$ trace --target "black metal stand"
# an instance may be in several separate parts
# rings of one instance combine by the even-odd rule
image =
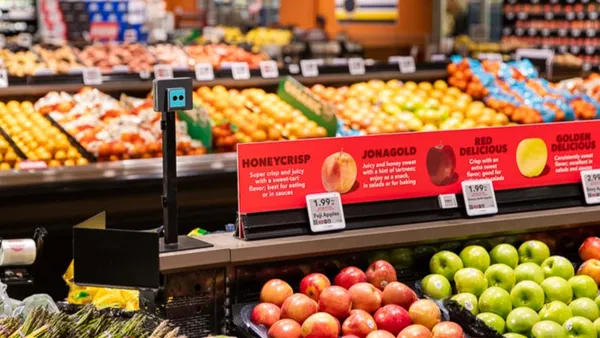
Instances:
[[[162,112],[161,124],[163,145],[162,149],[163,159],[163,193],[162,198],[164,230],[164,244],[160,243],[159,252],[178,251],[210,247],[214,246],[203,241],[183,236],[178,236],[177,174],[176,141],[176,124],[175,120],[176,116],[176,112]]]
[[[165,247],[173,246],[177,246],[178,238],[178,224],[177,201],[177,174],[175,124],[175,112],[163,112],[162,117],[161,124],[163,144],[162,150],[163,158],[163,194],[162,198],[163,208],[163,216],[165,236]]]

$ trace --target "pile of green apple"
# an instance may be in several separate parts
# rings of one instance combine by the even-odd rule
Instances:
[[[575,275],[573,264],[566,258],[559,256],[551,256],[548,246],[544,242],[532,240],[524,243],[518,249],[508,244],[499,244],[489,252],[483,247],[474,245],[464,248],[458,255],[450,251],[442,251],[435,254],[430,261],[431,274],[422,279],[422,289],[427,296],[437,299],[452,298],[478,318],[507,338],[600,338],[600,298],[598,294],[598,286],[593,278],[583,274]]]

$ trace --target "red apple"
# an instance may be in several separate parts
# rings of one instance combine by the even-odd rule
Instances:
[[[298,293],[294,294],[286,299],[281,308],[281,318],[288,318],[292,319],[301,324],[310,316],[318,312],[318,304],[313,300],[307,296],[303,294]]]
[[[411,288],[404,284],[399,282],[392,282],[387,285],[383,291],[383,296],[382,300],[384,305],[393,304],[398,305],[408,310],[413,303],[417,301],[418,298],[416,294]]]
[[[306,276],[301,280],[300,285],[300,292],[306,295],[315,301],[319,301],[320,294],[323,290],[331,285],[330,280],[324,275],[320,273],[313,273]]]
[[[371,284],[367,283],[359,283],[354,285],[348,290],[351,296],[352,300],[352,309],[358,309],[363,310],[369,313],[372,313],[378,310],[381,306],[382,298],[380,291]]]
[[[354,335],[345,335],[341,337],[344,338],[360,338]]]
[[[350,316],[346,319],[342,325],[342,335],[354,335],[360,338],[364,338],[371,332],[377,330],[377,327],[373,318],[370,314],[362,310],[352,310]]]
[[[386,305],[377,311],[374,316],[375,321],[377,325],[378,329],[387,331],[391,333],[395,336],[399,334],[404,328],[412,324],[410,317],[407,311],[401,307],[397,305]]]
[[[274,304],[280,307],[287,298],[293,294],[293,291],[290,285],[284,281],[279,279],[272,279],[265,283],[260,293],[260,301]]]
[[[432,334],[430,330],[424,326],[418,324],[414,324],[407,327],[403,330],[400,333],[397,337],[398,338],[432,338]]]
[[[305,338],[338,338],[340,331],[340,326],[339,321],[329,314],[327,313],[320,312],[311,316],[305,320],[302,326],[302,336]]]
[[[366,272],[367,277],[367,281],[372,284],[379,289],[382,290],[386,287],[389,282],[397,281],[397,277],[395,268],[391,264],[383,260],[379,260],[372,263],[368,268]]]
[[[281,319],[275,323],[271,326],[268,332],[268,338],[301,338],[302,336],[301,326],[295,321],[291,319]]]
[[[394,338],[396,337],[392,334],[386,331],[382,330],[378,330],[370,333],[366,338]]]
[[[445,145],[439,145],[429,149],[426,160],[428,174],[432,183],[438,186],[448,185],[455,179],[456,157],[452,147]]]
[[[411,305],[408,312],[411,319],[414,324],[418,324],[422,325],[431,330],[432,328],[440,322],[441,318],[441,313],[439,308],[436,303],[430,300],[422,299],[417,301]]]
[[[259,325],[263,325],[267,327],[271,326],[280,319],[280,309],[275,305],[271,303],[260,303],[254,307],[251,313],[251,320],[254,324]]]
[[[331,286],[323,290],[320,297],[319,302],[319,311],[328,313],[334,316],[334,317],[342,319],[347,317],[349,315],[352,308],[352,299],[350,293],[345,289],[339,286]]]
[[[596,259],[590,259],[586,261],[579,267],[579,268],[577,272],[578,275],[585,275],[589,276],[594,279],[596,283],[600,286],[600,260]]]
[[[453,322],[445,321],[438,324],[434,327],[432,331],[433,335],[433,338],[463,338],[464,334],[463,329],[457,324]]]
[[[348,289],[354,284],[366,282],[367,280],[366,274],[363,271],[356,267],[351,266],[343,269],[337,274],[334,280],[334,284]]]
[[[579,249],[579,255],[582,261],[586,261],[590,259],[600,259],[600,238],[596,237],[588,237],[582,244]]]

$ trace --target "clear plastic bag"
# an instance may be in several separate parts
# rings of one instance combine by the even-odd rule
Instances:
[[[8,295],[6,291],[7,289],[7,285],[6,285],[1,282],[0,283],[0,316],[2,317],[7,316],[11,316],[14,307],[13,302]]]
[[[16,316],[20,317],[24,320],[32,310],[41,308],[48,312],[53,313],[60,312],[56,304],[50,296],[46,294],[36,294],[26,298],[16,307],[12,313],[12,316]]]

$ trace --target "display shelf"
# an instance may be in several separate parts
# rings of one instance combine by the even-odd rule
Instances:
[[[347,66],[325,66],[319,67],[319,76],[313,77],[303,77],[297,73],[293,73],[280,68],[280,76],[291,75],[304,84],[358,82],[375,78],[383,80],[396,79],[424,80],[439,79],[447,76],[445,63],[433,63],[431,64],[418,64],[416,73],[400,73],[397,64],[378,64],[365,67],[366,74],[362,75],[350,75]],[[83,86],[83,79],[81,75],[61,75],[57,76],[36,76],[28,78],[21,78],[9,77],[9,87],[0,90],[0,97],[31,96],[42,96],[51,91],[57,91],[75,92]],[[116,92],[151,91],[153,77],[146,79],[140,78],[139,74],[115,74],[103,76],[104,80],[102,84],[93,86],[104,92]],[[231,71],[227,70],[215,71],[215,79],[210,81],[194,81],[195,88],[204,85],[208,86],[221,85],[232,88],[276,86],[279,82],[279,78],[266,79],[261,77],[259,70],[252,70],[250,80],[234,80],[231,76]],[[195,73],[191,71],[175,71],[174,77],[190,77],[195,78]]]

